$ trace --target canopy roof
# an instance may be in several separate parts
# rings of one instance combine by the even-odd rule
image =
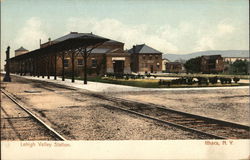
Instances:
[[[79,48],[82,47],[86,47],[91,46],[108,41],[109,39],[103,37],[92,35],[94,34],[88,35],[86,34],[81,36],[75,37],[70,37],[66,39],[60,41],[56,43],[43,48],[40,48],[29,52],[25,54],[14,57],[9,60],[15,60],[28,58],[34,56],[42,55],[47,54],[51,54],[63,51],[66,51]]]

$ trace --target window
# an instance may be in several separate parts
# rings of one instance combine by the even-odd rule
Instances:
[[[149,55],[149,60],[152,60],[152,55]]]
[[[157,56],[156,54],[155,59],[158,59],[158,55]]]
[[[83,64],[83,59],[78,59],[77,62],[78,66],[82,66]]]
[[[97,60],[93,59],[92,60],[92,67],[95,67],[93,68],[97,67]]]
[[[69,65],[69,61],[70,60],[66,59],[64,61],[64,67],[68,67]]]
[[[142,58],[145,60],[145,56],[146,57],[144,54]]]

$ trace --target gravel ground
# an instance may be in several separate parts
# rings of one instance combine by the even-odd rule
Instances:
[[[231,121],[242,124],[250,125],[250,117],[249,94],[249,89],[245,88],[240,89],[214,90],[192,90],[174,91],[152,92],[136,92],[116,93],[112,95],[123,98],[137,101],[148,102],[163,105],[170,108],[191,113],[206,116],[224,120]]]
[[[54,138],[49,135],[47,130],[36,121],[35,122],[33,118],[23,110],[17,106],[17,105],[4,95],[1,96],[2,99],[1,104],[1,140],[6,141],[13,140],[17,141],[18,140],[55,140]]]
[[[15,95],[20,100],[28,106],[42,119],[69,140],[154,140],[177,139],[199,139],[200,137],[191,133],[167,126],[163,126],[153,121],[122,112],[122,111],[107,109],[105,106],[113,105],[112,102],[106,101],[101,101],[100,99],[92,97],[72,91],[62,89],[58,89],[56,93],[45,87],[49,87],[44,84],[44,88],[34,83],[23,81],[25,80],[17,80],[16,78],[12,78],[13,82],[9,83],[4,83],[3,86],[7,90]],[[40,93],[27,93],[24,91],[40,91]]]

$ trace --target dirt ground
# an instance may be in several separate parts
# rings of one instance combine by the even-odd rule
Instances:
[[[220,90],[218,87],[218,90],[180,90],[176,91],[150,92],[129,92],[118,94],[120,93],[115,93],[113,96],[121,97],[122,98],[144,102],[148,102],[166,106],[166,107],[171,108],[176,110],[185,111],[191,113],[229,121],[247,125],[250,125],[250,117],[249,94],[249,88],[233,89],[226,89]]]
[[[149,120],[120,111],[106,108],[105,106],[115,105],[112,102],[101,100],[97,98],[89,96],[83,93],[89,93],[89,91],[83,91],[80,93],[77,91],[58,88],[52,85],[36,83],[31,81],[13,77],[11,83],[3,83],[2,86],[9,92],[13,94],[27,107],[31,110],[44,121],[67,139],[70,140],[154,140],[177,139],[201,139],[198,136],[188,132],[168,126],[163,126],[153,121]]]

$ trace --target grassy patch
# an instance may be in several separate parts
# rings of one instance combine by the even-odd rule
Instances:
[[[181,73],[177,74],[173,73],[168,74],[166,75],[167,74],[158,75],[156,76],[163,77],[208,77],[206,78],[211,77],[216,77],[214,76],[221,77],[230,78],[237,77],[241,79],[250,79],[250,75],[233,75],[217,74],[191,74]]]
[[[176,85],[172,85],[169,87],[165,85],[159,85],[159,80],[155,79],[131,79],[127,80],[123,79],[118,79],[103,77],[89,77],[88,80],[93,82],[97,82],[106,83],[123,85],[139,87],[148,88],[185,88],[202,87],[215,87],[232,86],[236,86],[247,85],[245,84],[237,83],[236,85],[235,83],[229,84],[223,84],[219,83],[215,84],[201,85],[196,84],[190,85],[184,84]]]

